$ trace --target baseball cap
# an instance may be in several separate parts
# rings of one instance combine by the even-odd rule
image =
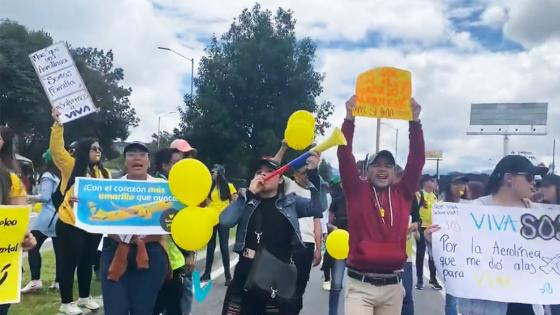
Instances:
[[[183,153],[192,153],[196,155],[198,151],[189,144],[189,142],[183,139],[176,139],[171,142],[171,143],[169,147],[173,149],[177,149]]]
[[[341,181],[341,180],[340,176],[337,175],[333,176],[330,180],[330,184],[333,185],[339,184]]]
[[[533,165],[531,161],[525,157],[520,155],[508,155],[501,159],[496,166],[492,174],[494,176],[499,178],[503,178],[506,173],[515,174],[519,174],[538,175],[543,176],[548,173],[548,167],[537,166]]]
[[[49,162],[52,161],[52,154],[50,150],[51,149],[47,149],[42,155],[42,157],[45,162]]]
[[[467,176],[463,175],[460,175],[456,176],[451,179],[451,183],[455,184],[459,183],[463,183],[465,184],[469,182],[469,178]]]
[[[420,183],[421,185],[426,182],[429,181],[436,179],[436,176],[428,175],[430,174],[424,174],[426,175],[422,175],[420,179]]]
[[[381,150],[375,155],[370,158],[367,164],[367,166],[369,166],[374,163],[380,159],[384,159],[388,162],[393,165],[396,165],[396,163],[395,159],[393,155],[390,151],[386,150]]]
[[[133,142],[125,146],[123,153],[125,154],[130,151],[139,152],[144,152],[149,153],[149,151],[148,147],[144,144],[140,142]]]
[[[272,170],[278,170],[276,169],[280,168],[280,163],[272,158],[273,157],[264,156],[259,159],[256,165],[255,170],[258,170],[261,166],[265,166],[271,169]]]

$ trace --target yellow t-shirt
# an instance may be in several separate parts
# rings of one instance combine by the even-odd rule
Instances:
[[[16,173],[10,172],[11,188],[8,196],[10,199],[15,198],[26,197],[27,195],[25,187],[23,183],[17,175]]]
[[[424,207],[420,206],[420,218],[422,222],[422,227],[427,227],[431,225],[432,223],[432,207],[436,202],[437,204],[437,197],[434,193],[430,193],[423,191],[421,191],[417,193],[417,199],[420,204],[421,196],[420,194],[423,194],[426,206],[427,207]]]
[[[210,208],[215,211],[217,215],[220,215],[223,210],[230,204],[230,200],[226,199],[227,200],[221,200],[219,190],[219,189],[216,185],[212,191],[210,195],[211,202],[208,204],[208,208]],[[230,189],[230,194],[233,195],[237,192],[233,184],[229,183],[228,182],[229,191]]]

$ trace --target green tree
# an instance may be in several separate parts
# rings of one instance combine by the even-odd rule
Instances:
[[[229,176],[243,177],[248,175],[248,167],[261,155],[273,155],[281,141],[288,117],[295,111],[302,109],[314,112],[317,119],[316,133],[323,134],[328,125],[327,117],[332,114],[333,106],[330,102],[317,103],[316,99],[323,91],[321,84],[325,76],[315,71],[314,66],[316,46],[309,38],[297,39],[295,32],[295,22],[292,11],[279,8],[274,15],[269,10],[261,10],[261,6],[257,4],[250,10],[246,8],[232,24],[229,30],[219,38],[212,38],[199,65],[198,77],[195,81],[197,89],[197,96],[185,95],[185,106],[179,108],[182,120],[179,129],[175,131],[176,136],[185,138],[198,148],[200,157],[207,163],[224,163],[228,169]]]
[[[324,159],[322,159],[318,169],[319,174],[325,181],[329,181],[332,178],[333,174],[333,168],[329,162]]]
[[[18,150],[35,161],[39,160],[42,153],[47,148],[52,122],[50,104],[42,88],[28,57],[29,54],[53,44],[53,40],[49,34],[43,31],[30,31],[16,22],[5,20],[0,22],[0,124],[7,124],[16,131],[19,137]],[[111,50],[107,52],[93,48],[71,48],[70,51],[99,112],[69,123],[65,125],[66,142],[85,137],[96,137],[106,150],[106,154],[110,159],[117,154],[110,149],[112,142],[117,139],[126,139],[129,134],[129,128],[138,124],[138,118],[128,99],[132,89],[121,86],[124,75],[123,69],[113,67],[113,54]]]

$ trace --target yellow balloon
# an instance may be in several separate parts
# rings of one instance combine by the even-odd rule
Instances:
[[[349,233],[345,230],[341,229],[337,229],[328,235],[326,241],[326,249],[330,256],[331,256],[335,259],[339,260],[347,258],[349,253]]]
[[[289,147],[295,150],[302,150],[310,146],[314,138],[314,126],[305,121],[301,120],[293,121],[288,125],[285,131],[284,137]]]
[[[315,119],[313,115],[313,114],[308,111],[304,110],[298,110],[291,115],[288,120],[288,126],[294,121],[304,121],[310,124],[314,127],[315,125]]]
[[[201,162],[195,159],[185,159],[176,163],[172,168],[169,175],[169,185],[171,192],[179,201],[188,206],[193,207],[199,206],[207,197],[211,189],[212,179],[210,172],[206,166]]]
[[[190,251],[196,251],[202,249],[208,244],[213,232],[213,220],[207,209],[196,207],[191,208],[185,208],[176,214],[171,224],[171,235],[176,244],[182,249]]]

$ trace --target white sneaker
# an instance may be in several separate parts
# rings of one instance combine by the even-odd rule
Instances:
[[[77,305],[80,307],[84,307],[90,310],[96,310],[100,308],[100,306],[91,296],[87,298],[79,298],[77,302]]]
[[[75,302],[71,302],[73,303],[63,304],[62,303],[59,309],[59,312],[68,315],[78,315],[83,313],[83,311],[79,308]]]
[[[21,293],[28,293],[37,291],[43,288],[43,285],[41,280],[32,280],[23,288],[21,289]]]
[[[52,286],[49,286],[49,289],[54,290],[59,290],[60,288],[59,289],[59,284],[58,282],[54,282],[50,285]]]
[[[323,284],[323,290],[328,291],[332,290],[331,289],[331,282],[329,281],[324,281]]]

